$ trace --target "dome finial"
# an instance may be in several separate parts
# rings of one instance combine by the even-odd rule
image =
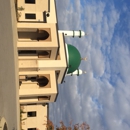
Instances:
[[[80,59],[86,61],[87,59],[87,57],[83,58]]]

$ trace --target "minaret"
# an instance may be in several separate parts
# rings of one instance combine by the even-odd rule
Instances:
[[[65,30],[67,31],[63,30],[62,30],[57,31],[64,34],[64,36],[77,37],[81,38],[82,37],[86,35],[84,31],[78,30],[80,31],[73,31],[75,30],[71,31],[69,31]]]
[[[72,73],[67,74],[66,76],[70,76],[77,75],[78,76],[84,74],[82,73],[86,73],[86,71],[83,72],[82,70],[78,69],[76,70]]]

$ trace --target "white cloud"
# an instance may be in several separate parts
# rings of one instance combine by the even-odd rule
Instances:
[[[77,38],[66,38],[67,43],[71,43],[75,45],[80,51],[82,56],[88,56],[88,60],[87,63],[83,62],[81,66],[88,72],[85,76],[67,78],[65,79],[66,83],[59,86],[59,95],[56,103],[51,104],[50,111],[51,112],[50,117],[57,125],[60,120],[64,120],[66,124],[72,119],[74,123],[86,121],[90,125],[91,129],[104,130],[123,130],[121,129],[130,130],[130,125],[129,123],[130,117],[129,111],[130,107],[130,101],[129,97],[130,93],[129,89],[130,81],[129,77],[130,71],[130,61],[129,54],[130,56],[129,47],[125,45],[127,45],[127,41],[124,40],[129,34],[126,35],[124,31],[122,38],[118,35],[115,36],[115,32],[116,25],[119,21],[120,17],[119,13],[113,5],[106,11],[106,2],[97,1],[99,2],[93,1],[87,4],[85,0],[82,1],[86,3],[86,5],[81,7],[80,0],[76,0],[72,5],[69,0],[63,1],[57,0],[58,13],[59,19],[59,29],[74,29],[79,30],[81,28],[90,33],[90,35],[81,39]],[[125,44],[121,44],[125,41]]]

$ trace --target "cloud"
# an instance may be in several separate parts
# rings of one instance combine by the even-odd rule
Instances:
[[[82,1],[78,0],[70,2],[69,0],[64,1],[56,0],[57,4],[59,27],[61,29],[77,30],[82,29],[91,34],[86,37],[80,38],[66,38],[66,42],[74,45],[78,48],[81,53],[82,57],[88,56],[88,62],[82,62],[80,67],[87,71],[88,74],[77,77],[65,78],[66,83],[59,85],[59,95],[56,103],[50,103],[50,118],[55,122],[53,123],[58,124],[60,120],[64,120],[65,124],[68,124],[72,119],[74,123],[86,121],[90,125],[91,129],[104,130],[116,130],[114,129],[123,130],[121,129],[130,130],[130,122],[129,124],[130,116],[129,112],[130,106],[130,101],[129,97],[130,93],[129,88],[130,82],[129,78],[130,70],[130,60],[129,56],[130,54],[128,40],[129,33],[130,31],[122,30],[123,27],[121,22],[122,14],[117,9],[112,1],[108,4],[104,1]],[[122,7],[125,13],[128,11],[127,5]],[[129,24],[129,18],[125,17],[128,26]],[[122,31],[121,35],[117,32]]]

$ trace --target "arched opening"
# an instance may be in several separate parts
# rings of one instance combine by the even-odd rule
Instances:
[[[47,78],[44,76],[39,76],[35,77],[26,77],[26,81],[31,80],[33,82],[38,82],[36,83],[40,86],[38,87],[45,87],[49,82],[48,78]]]
[[[18,32],[18,36],[19,40],[25,41],[28,40],[26,41],[31,40],[38,40],[36,41],[44,40],[48,39],[50,35],[46,30],[42,29],[37,29],[37,30],[33,32],[33,31],[28,32],[26,31],[20,31]]]
[[[8,130],[7,125],[5,122],[3,130]]]
[[[41,76],[37,78],[38,85],[41,87],[42,87],[46,86],[49,82],[49,81],[46,77],[42,76]]]
[[[40,40],[45,40],[49,37],[49,33],[48,32],[44,30],[39,30],[38,28],[38,33],[37,38],[38,42]]]

